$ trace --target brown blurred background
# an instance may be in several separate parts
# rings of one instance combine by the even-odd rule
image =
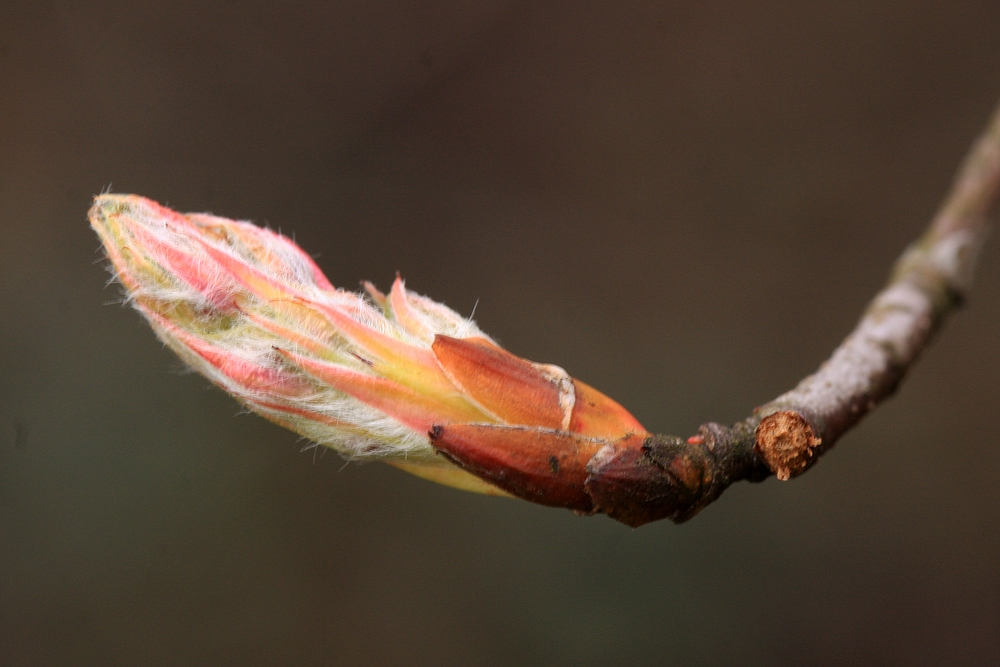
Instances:
[[[118,306],[85,216],[92,195],[103,190],[140,193],[177,208],[255,220],[294,235],[339,286],[369,278],[386,288],[398,269],[411,287],[468,314],[517,354],[562,366],[626,404],[650,430],[688,435],[704,420],[734,421],[813,370],[846,334],[900,252],[931,218],[969,144],[1000,97],[1000,5],[996,2],[551,2],[71,2],[3,0],[0,17],[0,665],[561,665],[1000,664],[1000,261],[1000,238],[983,253],[974,294],[891,401],[855,429],[808,475],[789,483],[740,484],[687,525],[655,524],[633,531],[614,522],[436,487],[381,465],[349,466],[252,415],[198,376],[185,374],[136,313]]]

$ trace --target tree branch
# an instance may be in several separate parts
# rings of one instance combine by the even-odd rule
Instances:
[[[901,256],[886,287],[872,301],[857,326],[818,371],[732,427],[707,422],[689,439],[649,434],[624,407],[555,366],[532,363],[500,348],[473,324],[441,304],[408,292],[398,276],[389,295],[368,286],[369,298],[334,288],[307,254],[286,238],[256,226],[203,214],[181,215],[139,196],[106,194],[96,198],[89,216],[132,303],[181,358],[259,414],[352,458],[382,458],[418,475],[464,489],[509,495],[586,514],[603,513],[632,526],[663,518],[686,521],[738,480],[760,481],[773,474],[784,481],[805,471],[846,432],[893,391],[947,316],[965,297],[990,213],[1000,196],[1000,107],[986,130],[974,145],[947,199],[926,233]]]
[[[803,473],[845,433],[892,393],[949,314],[962,303],[970,287],[978,252],[988,232],[988,220],[1000,197],[1000,105],[986,129],[971,148],[944,203],[924,235],[902,253],[886,286],[874,298],[853,331],[816,372],[802,380],[794,389],[755,409],[752,416],[729,427],[707,422],[687,441],[667,436],[651,436],[644,445],[640,469],[647,471],[643,479],[634,478],[635,460],[627,463],[632,475],[621,475],[627,464],[621,457],[592,461],[587,486],[598,510],[633,526],[668,517],[677,522],[685,521],[718,497],[732,483],[739,480],[760,481],[773,474],[783,481]]]

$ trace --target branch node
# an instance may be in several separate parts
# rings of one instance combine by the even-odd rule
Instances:
[[[804,472],[810,465],[822,440],[811,425],[801,414],[791,411],[780,411],[764,417],[755,431],[754,453],[763,460],[779,480],[785,481]]]

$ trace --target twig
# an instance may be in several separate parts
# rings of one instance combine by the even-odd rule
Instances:
[[[784,481],[805,471],[849,429],[893,391],[947,316],[965,297],[990,213],[1000,195],[1000,107],[986,131],[974,145],[946,201],[927,232],[903,254],[886,286],[873,300],[856,327],[824,365],[794,388],[730,427],[707,422],[689,439],[649,434],[621,405],[554,366],[534,363],[507,352],[452,310],[407,290],[398,276],[388,296],[368,285],[371,300],[333,287],[307,254],[286,238],[253,225],[202,214],[182,215],[136,195],[103,195],[95,199],[89,218],[133,304],[180,357],[259,414],[352,458],[382,458],[420,476],[464,489],[507,494],[585,514],[604,513],[633,527],[662,518],[686,521],[738,480],[759,481],[773,474]]]
[[[985,130],[972,147],[944,203],[925,234],[910,246],[898,261],[887,285],[877,294],[854,329],[818,371],[802,380],[795,388],[755,410],[750,418],[728,427],[713,423],[702,424],[697,435],[685,440],[667,436],[652,436],[643,447],[645,479],[635,478],[636,461],[625,461],[620,457],[592,461],[587,486],[597,509],[633,526],[666,517],[681,523],[717,498],[731,483],[740,480],[760,481],[773,474],[783,481],[803,473],[845,433],[892,393],[949,314],[962,303],[970,287],[977,255],[988,230],[988,220],[1000,197],[1000,105]]]

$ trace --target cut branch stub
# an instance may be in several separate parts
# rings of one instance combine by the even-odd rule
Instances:
[[[791,411],[779,411],[764,417],[757,428],[755,434],[754,452],[763,460],[779,480],[785,481],[804,472],[812,463],[822,440],[811,425],[801,414]]]

